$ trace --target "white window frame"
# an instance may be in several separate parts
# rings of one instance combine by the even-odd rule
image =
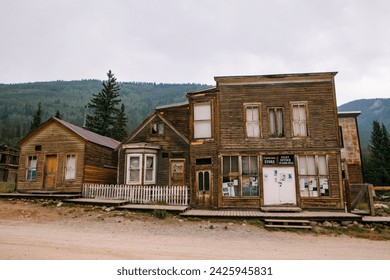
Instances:
[[[77,163],[77,155],[75,154],[67,154],[65,157],[65,166],[64,179],[67,180],[74,180],[76,179]],[[74,165],[72,166],[69,165],[70,161],[69,160],[70,156],[74,158]]]
[[[38,158],[36,155],[32,155],[27,157],[27,162],[26,171],[27,169],[26,175],[26,179],[30,181],[32,181],[36,180],[37,172],[37,164]],[[35,162],[35,165],[31,164]],[[35,171],[35,173],[32,172]],[[34,173],[34,177],[33,175]]]
[[[261,136],[260,122],[261,114],[260,103],[247,103],[249,104],[244,104],[244,112],[246,136],[248,138],[260,138]],[[254,119],[254,110],[257,109],[257,119]],[[251,119],[248,118],[248,114],[251,110]]]
[[[291,103],[291,111],[292,129],[293,137],[307,137],[309,133],[308,132],[308,107],[307,102],[295,102]],[[303,107],[304,109],[304,114],[301,114],[299,108]],[[298,107],[298,113],[297,115],[295,112],[295,107]]]
[[[193,106],[193,112],[194,110],[193,119],[193,124],[194,132],[193,130],[194,139],[207,139],[212,138],[212,109],[211,102],[206,102],[208,103],[195,103]],[[208,107],[209,115],[204,116],[196,112],[200,110],[202,106],[205,110],[207,106]]]
[[[141,154],[135,154],[129,153],[131,154],[127,154],[127,167],[126,180],[126,184],[135,184],[140,185],[142,182],[143,159],[143,155]],[[139,159],[139,166],[138,171],[139,169],[138,179],[139,177],[138,181],[133,180],[132,182],[131,177],[131,166],[130,161],[131,163],[131,158],[136,158],[138,157]]]
[[[150,184],[155,184],[156,180],[156,164],[157,166],[156,159],[156,155],[154,154],[145,154],[144,157],[144,167],[143,165],[144,171],[144,183],[145,185]],[[153,163],[152,168],[149,168],[147,166],[147,158],[150,157],[153,159]],[[149,170],[151,169],[152,173],[152,180],[147,180],[147,171]]]

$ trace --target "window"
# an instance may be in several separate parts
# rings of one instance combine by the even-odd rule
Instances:
[[[76,155],[67,155],[66,158],[65,176],[65,180],[72,180],[76,178]]]
[[[198,190],[201,191],[209,191],[210,189],[210,172],[208,171],[202,171],[198,172]]]
[[[246,132],[246,136],[249,137],[260,137],[260,110],[259,105],[245,105],[245,112]]]
[[[135,184],[139,185],[144,184],[155,184],[156,178],[156,155],[152,154],[127,154],[127,164],[128,168],[127,173],[126,184]]]
[[[282,137],[284,136],[283,119],[283,112],[282,108],[270,108],[269,111],[269,123],[270,133],[270,137]]]
[[[154,135],[164,135],[165,132],[164,123],[152,123],[151,126],[151,134]]]
[[[293,109],[293,136],[306,136],[308,135],[307,130],[306,108],[306,104],[294,104],[292,105]]]
[[[306,155],[302,156],[298,156],[298,168],[300,191],[301,197],[312,197],[329,196],[328,171],[327,156],[323,155]]]
[[[223,182],[222,189],[223,196],[259,196],[258,181],[258,156],[223,156]]]
[[[37,160],[37,156],[28,156],[27,169],[27,180],[35,180],[36,178]]]
[[[145,155],[145,164],[144,169],[145,167],[144,178],[144,183],[147,184],[154,184],[155,182],[155,166],[156,156],[154,155]]]
[[[141,155],[137,155],[133,154],[135,155],[128,155],[128,169],[127,184],[141,184],[142,158],[142,156]]]
[[[208,104],[195,104],[194,107],[194,138],[197,139],[206,138],[210,138],[212,137],[211,128],[211,108],[210,103],[206,103]]]

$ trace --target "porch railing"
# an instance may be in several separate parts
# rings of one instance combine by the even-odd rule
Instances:
[[[83,184],[82,195],[85,198],[108,199],[125,199],[132,203],[146,204],[151,203],[165,203],[171,205],[188,205],[188,186],[167,186],[145,185],[123,185],[101,184]]]

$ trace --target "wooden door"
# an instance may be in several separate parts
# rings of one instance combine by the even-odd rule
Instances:
[[[210,195],[212,187],[212,183],[211,170],[202,170],[196,172],[196,193],[197,191],[196,198],[196,203],[198,207],[210,207],[211,203]]]
[[[186,173],[185,166],[185,159],[175,159],[170,161],[170,186],[184,186],[185,184],[185,171]]]
[[[295,178],[294,167],[263,167],[263,185],[264,201],[264,205],[296,205],[296,197]]]
[[[45,164],[44,183],[44,188],[47,189],[54,189],[56,184],[57,166],[57,155],[47,155],[46,157]]]

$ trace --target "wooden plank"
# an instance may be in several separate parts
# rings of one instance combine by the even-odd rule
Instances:
[[[372,190],[378,191],[376,190],[381,191],[390,191],[390,186],[374,186],[373,185]]]
[[[265,222],[272,223],[310,223],[310,221],[308,220],[290,220],[274,219],[265,219]]]
[[[312,227],[311,226],[303,225],[265,225],[265,227],[270,228],[282,228],[299,229],[312,229]]]

